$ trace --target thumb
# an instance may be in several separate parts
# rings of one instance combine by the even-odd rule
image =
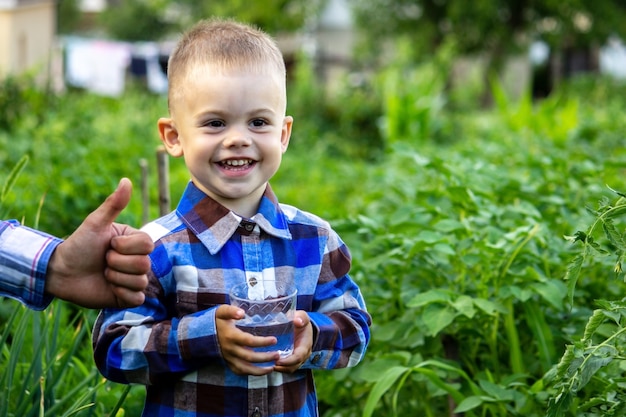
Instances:
[[[233,306],[226,304],[220,305],[217,309],[215,314],[217,319],[229,320],[233,319],[237,320],[244,317],[244,311],[238,307]]]
[[[302,328],[307,326],[310,322],[310,318],[307,312],[302,310],[298,310],[295,312],[294,323],[298,328]]]
[[[101,224],[110,224],[114,222],[116,218],[129,203],[132,191],[132,182],[127,178],[122,178],[119,183],[117,189],[111,194],[107,198],[90,216],[96,217],[96,221]]]

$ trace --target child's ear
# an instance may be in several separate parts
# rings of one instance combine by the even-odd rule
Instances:
[[[289,144],[292,129],[293,121],[293,117],[291,116],[286,116],[283,122],[281,137],[282,153],[286,152],[287,149]]]
[[[169,154],[174,157],[179,157],[183,155],[183,149],[181,143],[179,139],[179,135],[174,123],[173,119],[169,118],[160,118],[157,123],[160,136],[160,138],[165,146],[166,149]]]

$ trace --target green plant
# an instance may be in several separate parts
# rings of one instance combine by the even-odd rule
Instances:
[[[556,391],[550,400],[547,416],[552,417],[571,415],[581,415],[626,416],[626,406],[621,399],[626,395],[626,381],[623,376],[623,370],[626,363],[626,300],[623,296],[616,299],[600,299],[593,302],[596,306],[586,325],[582,337],[568,345],[558,365],[550,375],[550,380]],[[585,266],[593,262],[595,257],[600,257],[599,264],[610,255],[613,259],[613,274],[617,278],[623,275],[622,265],[626,255],[626,241],[624,232],[618,228],[618,222],[626,213],[626,194],[615,192],[619,198],[612,204],[606,197],[601,200],[597,209],[591,211],[596,218],[586,231],[577,231],[569,240],[582,246],[570,262],[567,273],[569,299],[573,302],[575,290]]]
[[[167,111],[165,98],[130,90],[123,101],[76,92],[71,92],[54,100],[48,109],[46,119],[39,122],[26,115],[15,122],[12,133],[0,131],[0,167],[8,171],[25,155],[31,161],[14,184],[14,193],[5,200],[8,216],[23,218],[30,226],[38,216],[39,206],[32,202],[44,200],[38,226],[44,231],[61,237],[77,227],[85,216],[98,205],[115,187],[121,176],[129,177],[135,185],[134,196],[129,206],[120,217],[120,221],[139,227],[142,211],[139,199],[141,178],[140,159],[148,160],[150,175],[148,179],[150,198],[156,202],[156,150],[159,143],[155,120]],[[157,215],[155,203],[152,207],[151,219]]]
[[[491,83],[493,97],[502,118],[513,132],[525,132],[545,138],[559,144],[565,144],[579,126],[579,99],[575,97],[564,97],[558,92],[536,104],[533,100],[531,90],[527,88],[516,106],[507,97],[503,87],[499,81],[494,79]]]
[[[51,306],[46,313],[32,311],[11,301],[2,301],[0,306],[5,317],[0,336],[0,345],[2,349],[2,360],[0,368],[0,416],[51,416],[72,415],[84,407],[88,407],[98,387],[99,376],[81,346],[89,344],[89,334],[84,316],[79,314],[72,318],[68,317],[70,311],[59,306]]]
[[[395,416],[406,415],[440,416],[455,413],[485,416],[545,416],[549,401],[557,393],[552,383],[555,366],[566,345],[582,338],[593,300],[624,291],[623,283],[607,282],[598,266],[587,271],[576,292],[576,305],[572,304],[564,277],[573,251],[561,237],[575,225],[585,224],[594,215],[583,207],[587,196],[604,197],[607,191],[598,186],[597,181],[620,181],[619,161],[624,161],[619,132],[621,119],[609,123],[591,106],[579,106],[576,112],[576,120],[586,119],[591,126],[604,126],[591,141],[571,127],[564,147],[560,130],[518,129],[511,125],[506,113],[474,114],[463,119],[464,140],[447,143],[396,141],[380,164],[370,167],[357,200],[349,206],[354,217],[336,224],[354,253],[354,274],[364,292],[374,322],[371,345],[363,363],[354,372],[331,375],[322,374],[320,398],[333,397],[327,416],[359,416],[356,407],[363,407],[367,415]],[[535,109],[517,114],[519,126],[538,117],[558,123],[560,113]],[[604,390],[605,398],[617,400],[618,389]],[[596,378],[580,396],[598,402],[590,393]],[[356,400],[359,405],[351,407],[344,398]],[[613,371],[611,381],[620,384]],[[606,322],[597,331],[607,330]]]
[[[367,297],[376,325],[373,334],[375,350],[368,358],[372,360],[357,373],[358,377],[374,383],[366,408],[372,414],[377,406],[389,410],[392,415],[403,415],[410,411],[425,415],[444,415],[452,400],[454,409],[472,414],[477,406],[490,415],[526,415],[536,401],[532,386],[550,367],[557,356],[553,334],[560,334],[554,315],[562,311],[565,287],[550,268],[559,263],[563,246],[549,232],[548,220],[528,201],[519,201],[521,184],[510,182],[511,173],[498,171],[498,167],[485,165],[478,170],[473,162],[449,155],[446,160],[420,155],[405,145],[391,155],[377,191],[385,195],[369,197],[370,205],[359,222],[358,233],[366,244],[359,253],[359,272],[367,278],[368,288],[378,288]]]
[[[381,72],[380,90],[382,91],[383,113],[381,130],[388,146],[399,141],[412,141],[421,142],[433,139],[440,129],[442,120],[441,116],[446,100],[444,89],[446,80],[445,71],[446,65],[441,63],[441,59],[423,63],[418,66],[409,66],[400,57],[398,61]],[[404,57],[403,50],[412,47],[406,42],[398,42],[399,56]]]
[[[428,98],[404,91],[398,92],[427,103],[425,114],[414,107],[397,110],[398,132],[417,132],[385,139],[385,144],[372,141],[372,150],[359,149],[361,137],[342,137],[337,131],[355,136],[379,119],[383,103],[362,103],[382,96],[380,73],[348,100],[350,88],[331,95],[307,77],[292,82],[312,83],[289,90],[304,93],[289,98],[297,120],[292,143],[272,184],[281,202],[293,204],[329,219],[353,253],[352,277],[359,283],[373,318],[372,341],[363,362],[355,369],[316,372],[320,413],[325,417],[360,417],[365,410],[375,416],[418,415],[442,417],[455,412],[484,417],[515,416],[544,417],[550,403],[569,395],[572,401],[566,412],[581,417],[613,412],[622,392],[622,359],[618,356],[592,374],[591,370],[615,354],[621,355],[621,301],[626,285],[620,280],[608,279],[605,258],[590,248],[576,281],[563,281],[569,261],[580,252],[561,237],[581,229],[607,251],[620,246],[600,241],[601,223],[590,233],[587,227],[605,209],[586,210],[585,203],[615,195],[602,184],[621,184],[626,160],[624,102],[623,87],[601,79],[567,84],[557,100],[538,103],[514,102],[503,94],[500,109],[451,113],[447,106],[435,106],[447,91],[421,84],[428,78],[410,78]],[[146,158],[152,168],[155,148],[159,143],[153,121],[168,111],[165,98],[129,90],[121,101],[72,91],[51,101],[42,121],[22,111],[9,132],[0,130],[0,164],[6,172],[16,170],[1,203],[2,212],[59,235],[70,232],[115,186],[120,176],[130,176],[136,187],[133,200],[119,220],[139,226],[139,159]],[[53,352],[43,358],[64,357],[76,342],[76,362],[59,371],[67,381],[83,381],[94,372],[87,335],[72,331],[71,325],[89,329],[95,317],[56,301],[45,313],[29,313],[17,306],[20,315],[9,321],[16,303],[6,300],[1,303],[0,335],[3,339],[0,379],[9,364],[13,364],[11,401],[17,401],[21,387],[28,387],[30,399],[37,398],[33,390],[51,389],[44,411],[67,397],[66,385],[53,388],[47,375],[43,386],[27,370],[32,362],[33,330],[46,339],[55,325],[62,331]],[[121,406],[117,414],[139,415],[144,387],[127,387],[94,377],[70,407],[68,398],[59,414],[93,403],[78,415],[102,416]],[[189,178],[181,159],[170,164],[173,203]],[[156,217],[156,177],[150,169],[149,188],[152,203],[150,218]],[[617,205],[602,199],[619,233]],[[582,376],[569,373],[578,364],[592,378],[582,387]],[[556,368],[567,346],[571,346],[563,361],[571,365]],[[425,120],[425,130],[408,126]],[[421,67],[414,73],[433,74]]]
[[[17,179],[21,172],[28,163],[28,156],[23,156],[14,167],[13,167],[5,181],[0,193],[0,212],[1,218],[5,218],[3,204],[9,194]]]
[[[13,75],[5,77],[0,83],[0,132],[5,131],[8,133],[14,133],[22,120],[26,118],[33,120],[37,123],[42,123],[47,117],[47,113],[49,106],[54,105],[54,95],[46,89],[42,89],[33,75],[28,73],[18,76]]]

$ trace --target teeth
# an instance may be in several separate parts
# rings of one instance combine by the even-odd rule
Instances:
[[[249,160],[239,159],[241,160],[229,160],[223,161],[224,166],[225,165],[234,166],[240,166],[247,165],[251,163],[251,161]]]

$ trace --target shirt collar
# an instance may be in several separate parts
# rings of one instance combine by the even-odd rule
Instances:
[[[245,219],[220,204],[198,188],[190,180],[176,209],[176,213],[181,220],[207,248],[211,254],[217,253],[237,230],[243,220],[256,223],[262,231],[281,239],[291,239],[291,234],[289,230],[287,220],[269,183],[260,202],[258,212],[250,219]]]

